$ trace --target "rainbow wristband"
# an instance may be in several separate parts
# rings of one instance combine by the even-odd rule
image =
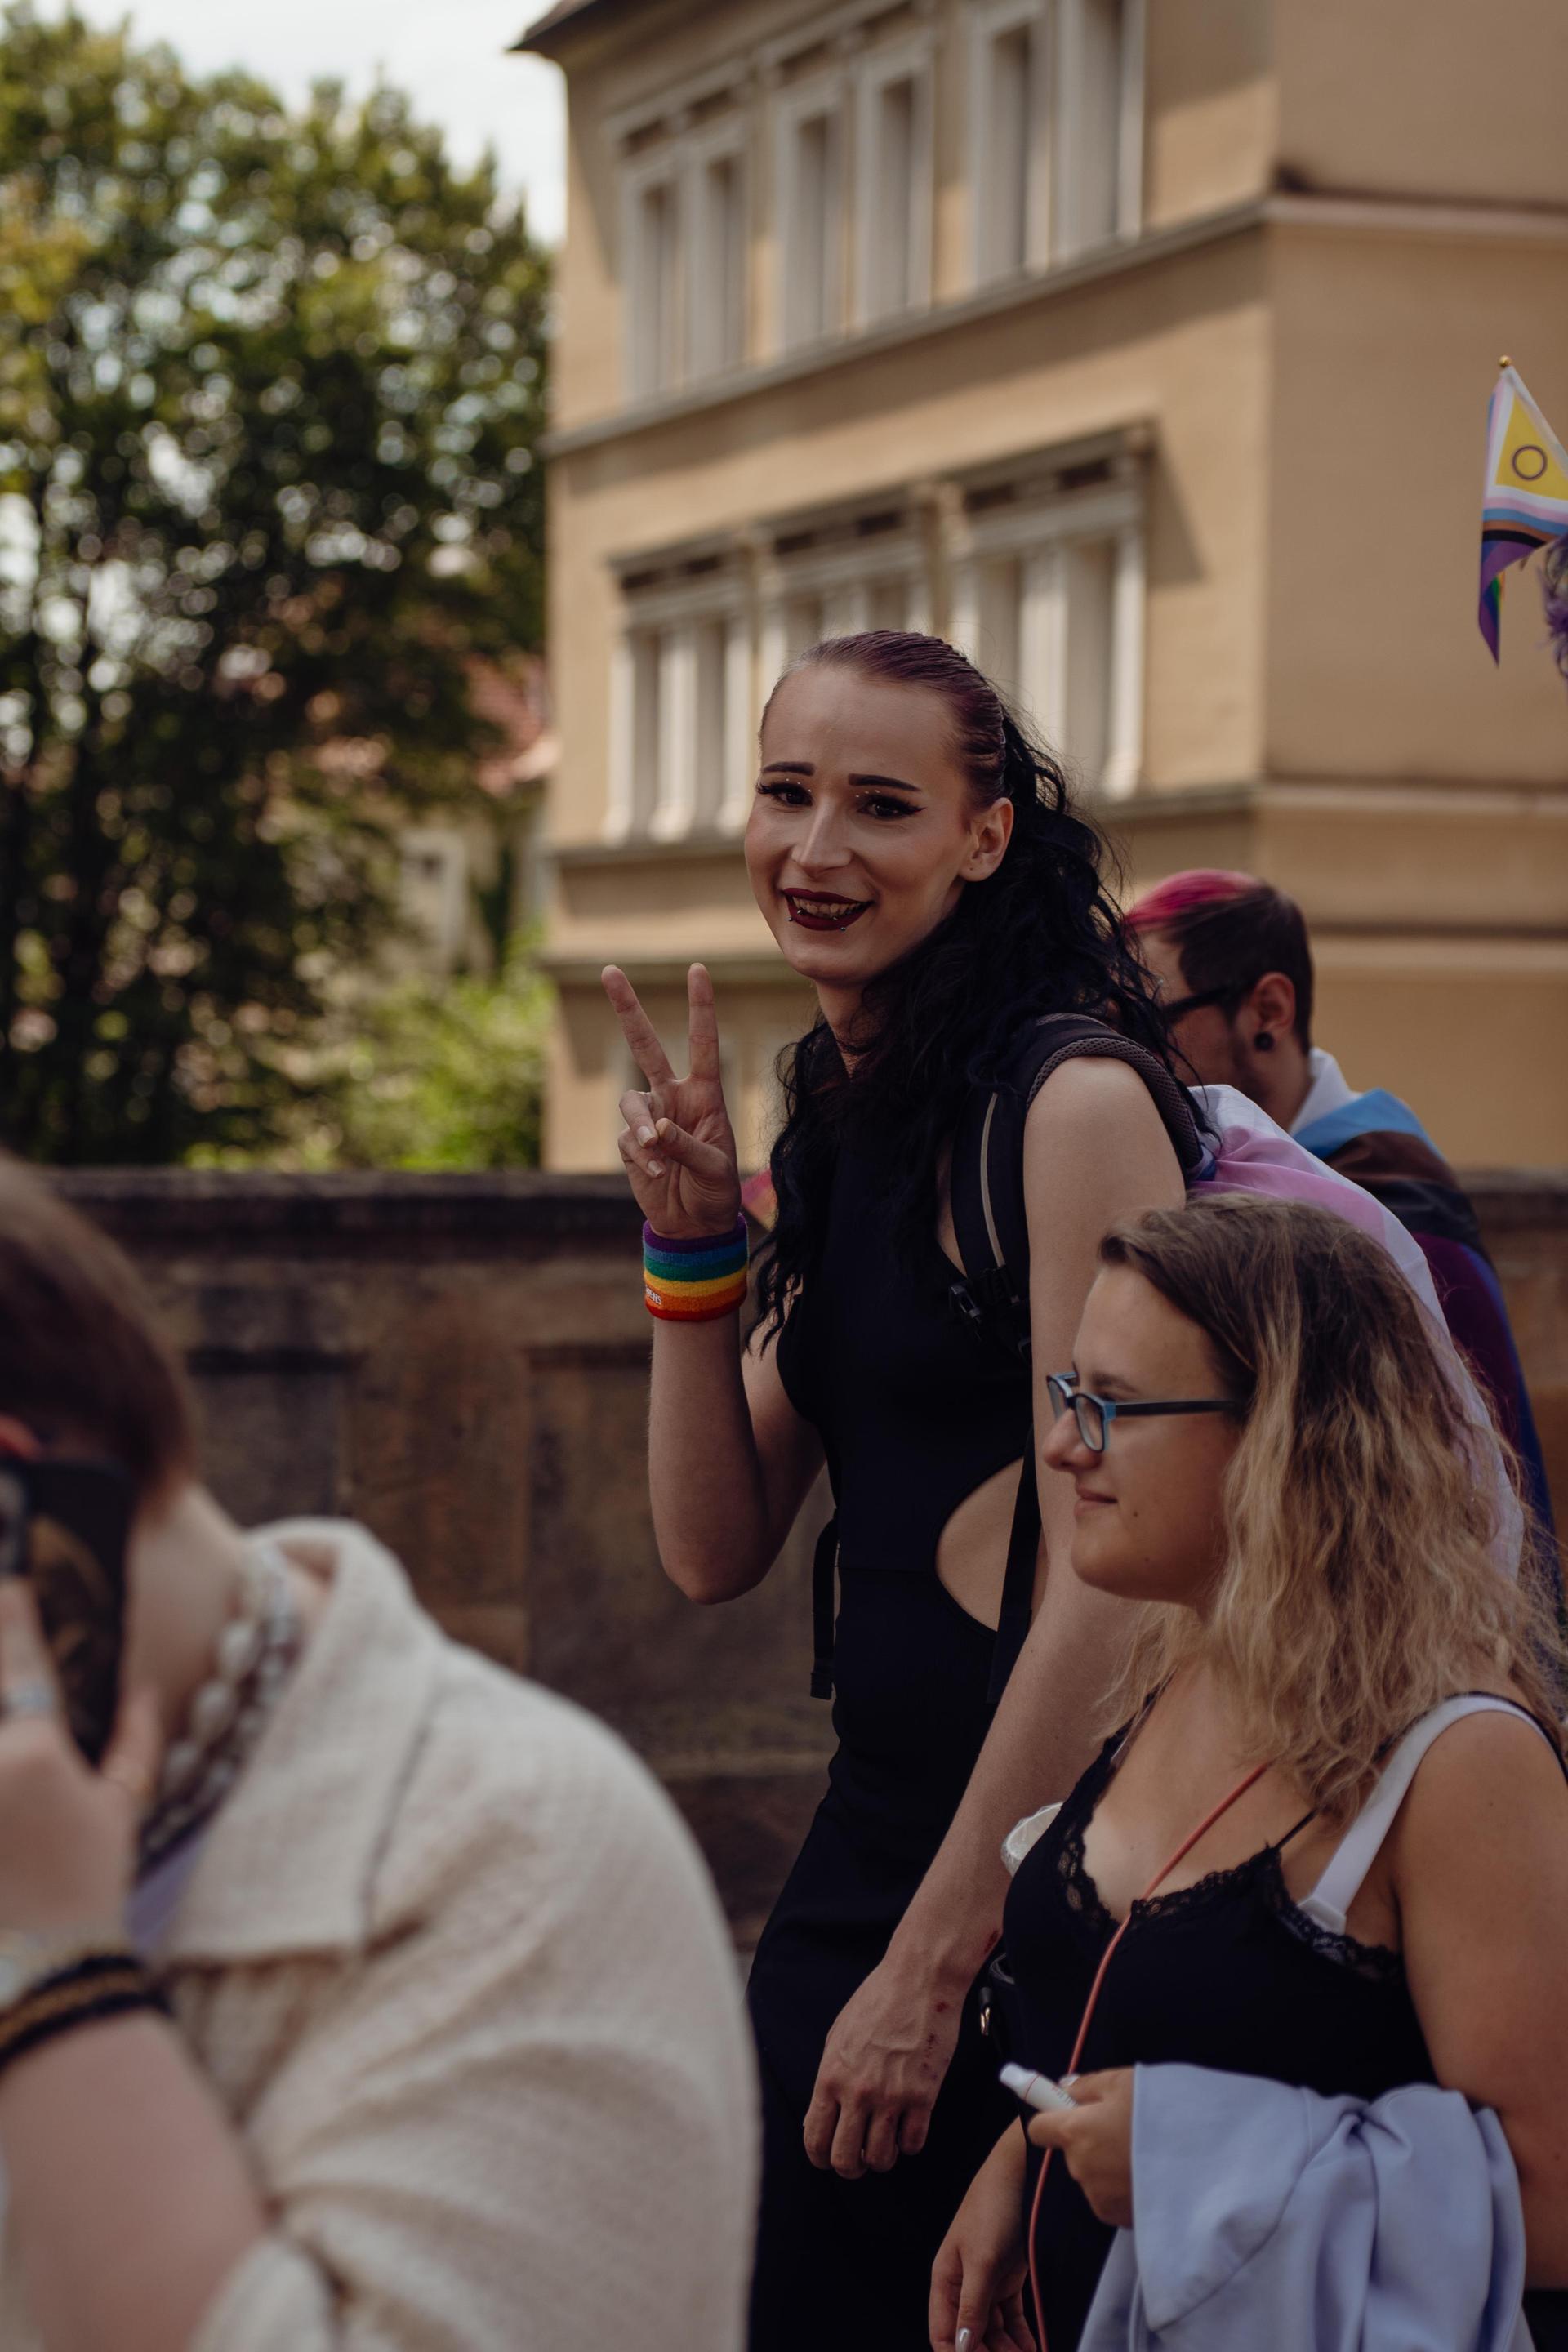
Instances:
[[[716,1319],[733,1311],[744,1302],[747,1286],[748,1235],[745,1216],[740,1215],[729,1234],[675,1240],[659,1235],[646,1223],[643,1230],[645,1300],[650,1313],[659,1319],[690,1322]]]

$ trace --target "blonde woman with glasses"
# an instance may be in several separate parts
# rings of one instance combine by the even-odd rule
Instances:
[[[1083,1583],[1139,1606],[1142,1616],[1109,1717],[1120,1726],[1067,1799],[1012,1832],[1001,2000],[1018,2062],[1054,2079],[1076,2067],[1075,2106],[1008,2129],[975,2181],[934,2266],[931,2325],[940,2352],[1007,2352],[1036,2341],[1024,2294],[1032,2263],[1047,2352],[1075,2352],[1118,2226],[1136,2228],[1132,2067],[1197,2067],[1371,2104],[1407,2084],[1446,2085],[1497,2116],[1512,2158],[1531,2287],[1568,2288],[1568,1826],[1555,1638],[1529,1573],[1513,1582],[1495,1567],[1497,1491],[1474,1477],[1461,1410],[1424,1310],[1382,1249],[1342,1220],[1302,1205],[1222,1196],[1111,1230],[1078,1334],[1075,1364],[1050,1382],[1057,1418],[1043,1454],[1075,1490],[1072,1567]],[[1561,2342],[1562,2295],[1526,2296],[1536,2347]],[[1300,2307],[1268,2329],[1271,2345],[1315,2341]],[[1217,2301],[1194,2341],[1227,2345]],[[1486,2249],[1447,2244],[1440,2259],[1485,2265]],[[1121,1929],[1082,2034],[1092,1986]],[[1058,2149],[1041,2184],[1039,2147]]]

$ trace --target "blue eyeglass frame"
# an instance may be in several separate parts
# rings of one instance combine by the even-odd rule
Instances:
[[[1047,1375],[1047,1385],[1055,1420],[1071,1408],[1080,1441],[1089,1452],[1103,1455],[1108,1443],[1110,1423],[1119,1418],[1169,1416],[1197,1412],[1222,1412],[1234,1413],[1239,1409],[1232,1399],[1201,1399],[1125,1402],[1104,1399],[1078,1387],[1071,1375]],[[1100,1416],[1098,1436],[1086,1420],[1085,1408],[1092,1408]]]

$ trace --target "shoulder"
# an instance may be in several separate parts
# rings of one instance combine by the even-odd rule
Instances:
[[[426,1720],[385,1840],[376,1906],[382,1928],[445,1912],[526,1923],[531,1944],[545,1932],[573,1945],[603,1935],[637,1937],[639,1922],[662,1914],[697,1967],[728,1959],[728,1944],[710,1879],[689,1832],[654,1778],[615,1735],[578,1707],[441,1636],[431,1628],[438,1648]]]
[[[1185,1196],[1180,1168],[1162,1115],[1142,1076],[1129,1063],[1110,1057],[1083,1055],[1066,1062],[1048,1076],[1029,1108],[1025,1130],[1025,1178],[1032,1193],[1048,1186],[1058,1198],[1063,1184],[1096,1192],[1106,1186],[1118,1203],[1114,1215],[1132,1198],[1142,1206],[1174,1206]]]
[[[1088,1126],[1105,1118],[1122,1119],[1146,1116],[1159,1133],[1164,1129],[1146,1081],[1131,1063],[1110,1054],[1079,1054],[1063,1063],[1047,1078],[1029,1107],[1029,1123],[1068,1128]]]
[[[1522,1791],[1534,1790],[1568,1802],[1568,1789],[1559,1759],[1540,1727],[1510,1707],[1477,1710],[1450,1724],[1432,1743],[1415,1775],[1406,1807],[1420,1810],[1467,1800],[1484,1804],[1502,1795],[1516,1801]]]
[[[374,2005],[405,1949],[420,1955],[421,2000],[435,2030],[462,2037],[466,2017],[490,2019],[500,2064],[531,2084],[542,2050],[558,2080],[565,2068],[608,2110],[629,2100],[646,2131],[697,2165],[715,2199],[723,2193],[710,2168],[721,2155],[743,2176],[752,2103],[750,2049],[733,1947],[703,1859],[667,1795],[616,1736],[572,1704],[444,1640],[433,1703],[387,1845],[374,1914],[377,1965],[366,1975],[365,2000]],[[616,2067],[637,2075],[635,2092],[611,2079]]]
[[[1396,1820],[1391,1847],[1396,1880],[1416,1877],[1426,1883],[1462,1882],[1470,1886],[1529,1865],[1543,1843],[1560,1845],[1568,1819],[1568,1787],[1557,1757],[1537,1726],[1510,1712],[1487,1709],[1453,1722],[1435,1741],[1420,1763]]]

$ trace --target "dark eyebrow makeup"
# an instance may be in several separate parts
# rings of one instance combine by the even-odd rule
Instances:
[[[859,789],[892,790],[914,794],[922,789],[912,782],[873,773],[853,773],[847,780],[852,788]],[[784,774],[811,778],[816,772],[810,762],[777,760],[765,762],[761,771],[763,774]]]

